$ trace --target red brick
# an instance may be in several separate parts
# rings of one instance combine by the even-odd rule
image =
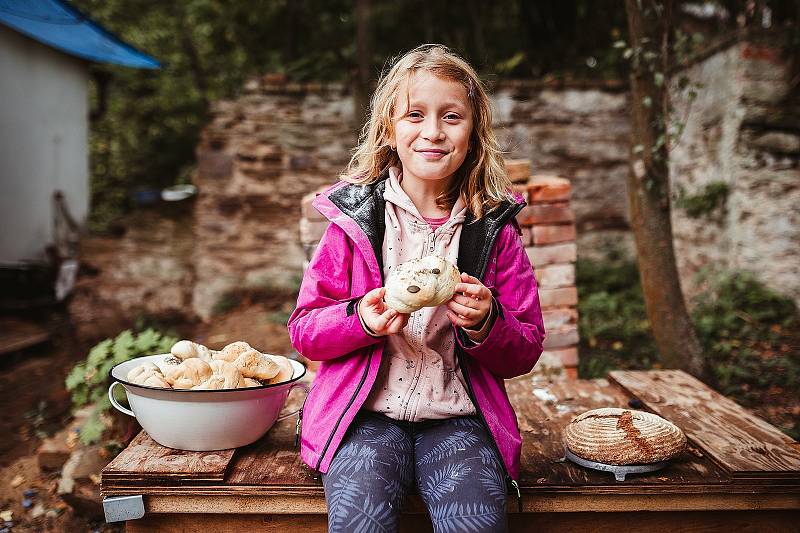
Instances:
[[[570,367],[565,366],[564,371],[568,380],[577,380],[578,378],[578,372],[577,365],[575,366],[568,366]]]
[[[310,221],[323,221],[328,220],[311,205],[317,194],[313,192],[304,196],[302,200],[302,216]]]
[[[574,325],[577,323],[578,313],[576,309],[572,308],[558,308],[544,311],[542,312],[546,331],[548,331],[570,325]]]
[[[537,269],[543,266],[551,264],[576,262],[576,258],[577,248],[575,243],[563,243],[543,246],[532,246],[526,247],[526,251],[533,266]]]
[[[535,204],[529,205],[522,209],[517,216],[517,220],[520,225],[525,225],[548,224],[574,222],[575,219],[573,211],[567,202],[560,202],[551,204]]]
[[[578,300],[576,287],[569,287],[567,288],[545,289],[539,289],[540,306],[541,304],[542,309],[549,308],[571,306],[577,305]]]
[[[528,183],[528,195],[530,203],[545,202],[552,202],[565,201],[569,200],[571,192],[571,184],[567,179],[546,175],[539,175],[531,177]]]
[[[507,172],[512,183],[526,183],[531,175],[531,161],[528,159],[509,159],[504,161]]]
[[[551,288],[575,286],[575,267],[573,263],[567,264],[557,264],[535,269],[535,277],[540,288]]]
[[[512,184],[512,190],[524,198],[525,202],[528,202],[528,188],[526,184]]]
[[[569,348],[564,348],[552,350],[546,350],[550,355],[551,358],[555,359],[555,358],[559,359],[565,367],[576,367],[578,364],[578,352],[577,347],[567,347]]]
[[[544,349],[562,348],[576,345],[579,340],[577,326],[567,326],[559,329],[546,331],[546,336],[544,342]]]
[[[300,224],[300,235],[301,243],[306,244],[311,244],[319,242],[325,231],[329,223],[327,220],[323,221],[311,221],[301,217]]]
[[[536,225],[532,226],[532,239],[531,243],[537,245],[551,244],[556,243],[574,241],[576,240],[576,229],[574,224],[564,224],[560,225]]]
[[[533,236],[532,232],[531,227],[525,226],[521,226],[522,233],[521,238],[524,246],[528,246],[532,244],[532,240]]]

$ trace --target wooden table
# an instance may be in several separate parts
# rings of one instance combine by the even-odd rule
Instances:
[[[800,531],[800,445],[774,427],[682,371],[613,371],[608,379],[549,382],[528,375],[507,381],[507,390],[516,409],[524,441],[520,481],[523,511],[518,513],[516,497],[509,497],[509,521],[512,531],[646,531],[650,533],[684,531]],[[294,420],[286,420],[274,426],[266,436],[249,447],[219,452],[183,452],[159,446],[143,432],[102,472],[103,497],[142,495],[146,512],[143,518],[126,522],[128,532],[213,531],[217,533],[240,531],[289,531],[288,526],[301,527],[303,531],[326,531],[326,508],[322,485],[301,462],[294,444]],[[605,406],[628,407],[631,400],[638,409],[654,412],[678,425],[689,437],[689,449],[663,470],[630,476],[618,483],[612,474],[587,469],[562,459],[561,429],[575,416],[587,410]],[[418,495],[412,495],[403,514],[401,531],[431,531],[430,521]]]

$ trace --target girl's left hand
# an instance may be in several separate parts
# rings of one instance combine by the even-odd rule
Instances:
[[[490,313],[492,305],[492,295],[489,289],[483,285],[481,281],[466,273],[461,273],[461,282],[455,286],[455,294],[447,303],[447,314],[452,323],[457,326],[471,328],[480,323]]]

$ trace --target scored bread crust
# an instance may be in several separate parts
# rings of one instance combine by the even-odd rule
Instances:
[[[686,437],[682,430],[670,422],[652,413],[627,409],[607,407],[588,411],[574,418],[564,429],[563,442],[570,451],[582,458],[606,464],[619,465],[644,464],[665,461],[679,455],[684,449],[687,443]]]

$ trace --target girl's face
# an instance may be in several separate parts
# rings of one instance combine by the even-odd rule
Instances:
[[[403,167],[403,178],[431,181],[445,180],[446,185],[466,158],[473,122],[472,111],[465,88],[457,82],[441,79],[426,71],[418,71],[407,83],[408,90],[400,90],[395,104],[394,133],[390,142],[395,146]]]

